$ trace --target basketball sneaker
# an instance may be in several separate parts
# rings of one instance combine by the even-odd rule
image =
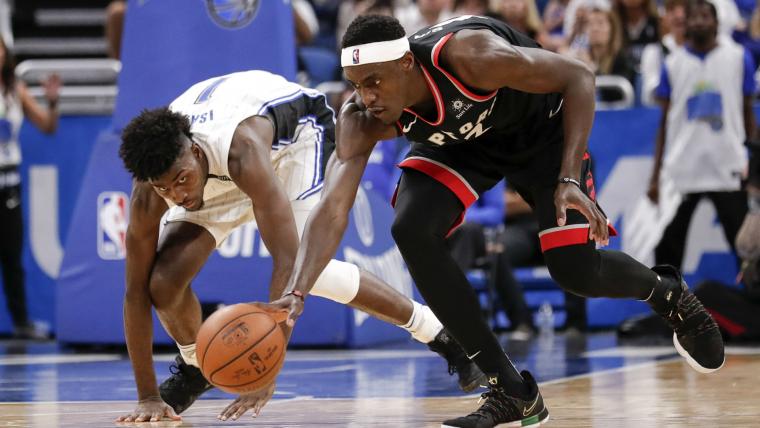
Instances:
[[[162,400],[167,404],[173,408],[178,415],[191,406],[194,401],[207,391],[214,388],[205,378],[199,368],[185,363],[181,356],[177,356],[174,363],[170,367],[171,376],[161,383],[159,390]]]
[[[709,313],[689,289],[682,276],[675,267],[667,265],[659,265],[651,269],[658,274],[660,281],[659,287],[666,287],[655,291],[658,295],[657,301],[652,302],[653,309],[666,320],[674,332],[673,337],[674,346],[680,355],[684,357],[690,366],[701,373],[711,373],[721,368],[725,360],[723,340],[717,324]]]
[[[475,363],[468,358],[465,352],[457,342],[447,333],[445,329],[442,329],[435,338],[435,339],[427,344],[430,349],[443,357],[448,362],[448,371],[450,375],[458,373],[458,382],[461,389],[466,392],[472,391],[479,386],[484,386],[488,383],[485,374],[478,367]]]
[[[548,421],[549,414],[535,380],[528,371],[524,371],[520,373],[529,386],[529,400],[510,396],[498,384],[495,376],[489,380],[489,390],[481,395],[479,403],[483,403],[478,410],[466,416],[444,421],[441,426],[455,428],[477,428],[508,427],[518,427],[537,426]]]

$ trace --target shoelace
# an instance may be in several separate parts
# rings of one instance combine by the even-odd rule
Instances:
[[[695,330],[696,334],[700,334],[706,331],[717,328],[717,326],[705,312],[706,311],[702,306],[698,299],[691,293],[687,293],[686,295],[681,297],[677,303],[675,308],[668,314],[668,319],[678,335],[684,334],[683,330],[686,325],[688,320],[696,316],[703,315],[703,320],[697,325]]]
[[[508,397],[502,391],[495,388],[491,388],[486,392],[481,394],[478,404],[483,403],[483,405],[470,415],[478,416],[482,418],[486,418],[492,415],[494,420],[503,422],[510,421],[519,420],[520,417],[515,406],[511,404]]]

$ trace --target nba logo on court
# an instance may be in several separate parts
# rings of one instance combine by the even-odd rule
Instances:
[[[98,209],[97,213],[98,225],[98,231],[97,246],[98,254],[102,259],[109,260],[117,260],[124,259],[126,254],[125,240],[128,222],[127,215],[128,196],[122,192],[110,191],[101,193],[98,197]]]
[[[352,57],[353,61],[353,64],[359,64],[359,49],[355,49],[354,48]]]

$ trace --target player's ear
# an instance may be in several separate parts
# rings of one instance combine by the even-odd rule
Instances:
[[[404,71],[410,71],[413,67],[415,63],[415,59],[411,51],[407,52],[400,58],[399,62],[401,66]]]

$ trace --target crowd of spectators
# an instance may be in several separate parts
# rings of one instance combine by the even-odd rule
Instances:
[[[685,40],[684,10],[685,0],[385,0],[310,0],[319,22],[318,34],[311,43],[337,55],[339,41],[349,22],[358,15],[371,13],[392,15],[399,19],[409,35],[423,28],[456,16],[467,14],[482,15],[505,21],[511,26],[537,40],[544,48],[575,57],[585,62],[599,75],[620,75],[632,85],[636,104],[654,105],[653,92],[659,81],[662,58]],[[760,58],[760,10],[753,0],[713,0],[719,15],[719,37],[725,41],[733,40],[749,49],[757,65]],[[600,90],[599,101],[614,101],[620,98],[620,91]],[[338,80],[341,72],[336,69],[335,75]]]

